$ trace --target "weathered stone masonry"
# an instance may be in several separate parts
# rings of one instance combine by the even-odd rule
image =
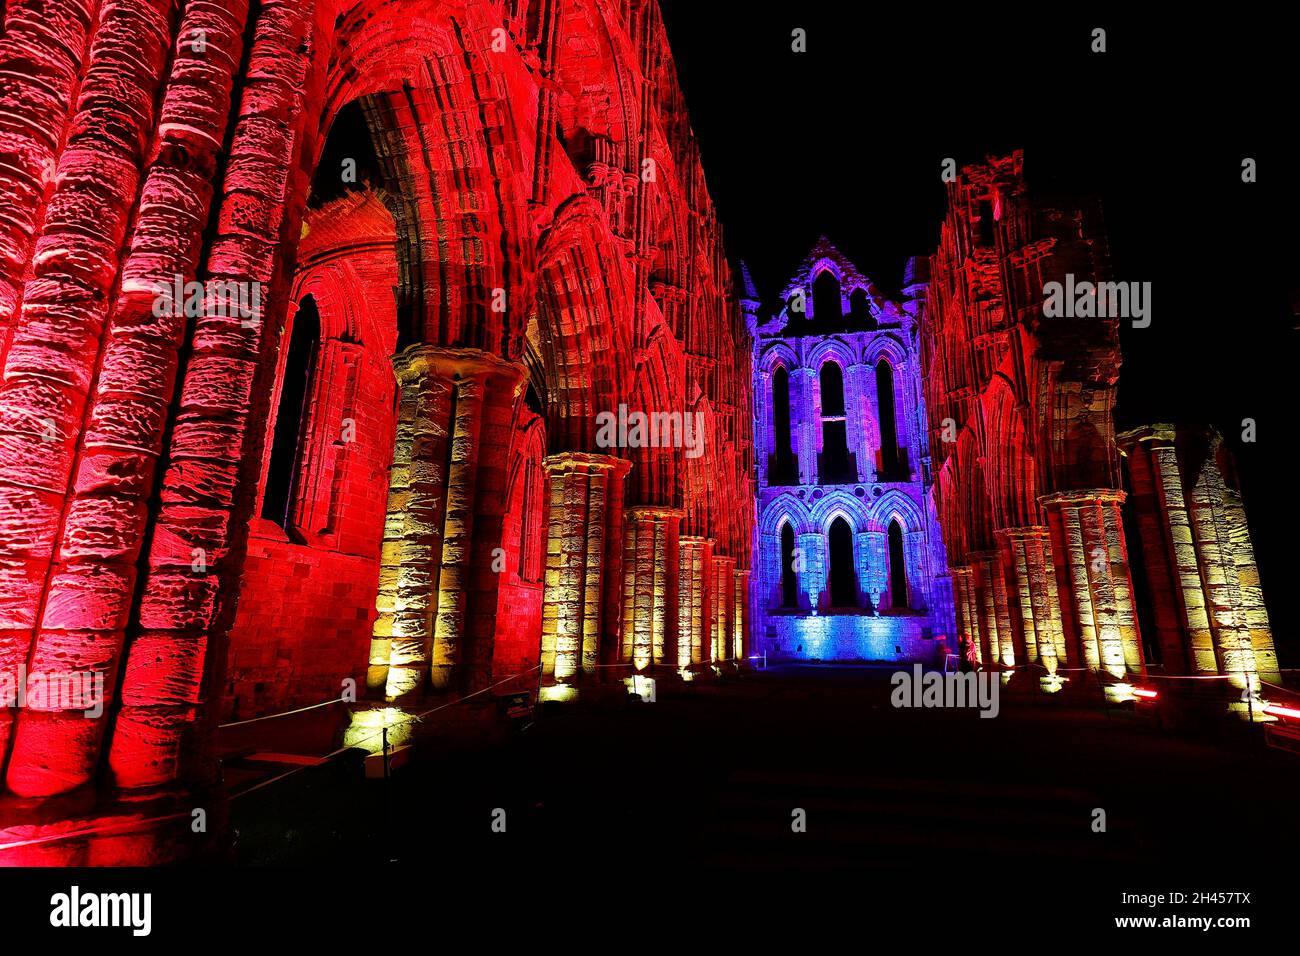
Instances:
[[[146,791],[213,780],[214,724],[335,697],[349,678],[380,700],[468,692],[522,673],[557,697],[645,668],[679,670],[744,655],[743,595],[752,535],[748,342],[656,4],[579,0],[414,3],[289,0],[214,5],[183,0],[10,2],[0,27],[0,360],[0,666],[101,671],[107,677],[108,715],[88,720],[79,700],[0,713],[4,779],[11,794],[48,797],[95,785]],[[601,447],[596,416],[618,408],[699,416],[704,438],[698,458],[681,447]],[[155,309],[159,286],[208,283],[198,314]],[[146,841],[110,851],[82,839],[57,850],[66,861],[154,851]],[[226,310],[218,280],[246,293],[248,313]],[[362,135],[330,135],[360,117]]]

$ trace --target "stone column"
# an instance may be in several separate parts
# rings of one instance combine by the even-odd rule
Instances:
[[[486,405],[498,419],[501,405],[511,406],[523,370],[481,351],[414,345],[393,358],[400,391],[399,409],[380,572],[367,687],[393,701],[420,691],[427,679],[434,690],[450,690],[456,687],[468,629],[467,605],[478,578],[471,573],[482,427]],[[501,510],[485,500],[490,514]]]
[[[713,540],[693,535],[681,535],[679,541],[680,550],[678,612],[678,666],[701,665],[711,660],[708,636],[712,619],[708,582],[711,572]]]
[[[641,506],[628,509],[624,535],[622,636],[619,661],[634,663],[638,671],[652,665],[678,666],[676,644],[680,523],[685,514],[682,509],[653,506]]]
[[[1240,688],[1253,687],[1257,676],[1276,683],[1280,678],[1270,627],[1258,583],[1258,574],[1239,496],[1227,489],[1216,459],[1219,441],[1216,437],[1209,445],[1209,454],[1187,496],[1190,509],[1191,525],[1220,673],[1231,675],[1231,683]],[[1164,462],[1172,459],[1173,449],[1157,449]]]
[[[734,573],[735,558],[723,555],[715,555],[713,563],[713,593],[715,597],[712,603],[713,619],[712,637],[713,657],[715,661],[731,660],[733,656],[734,604]]]
[[[1009,559],[1012,604],[1018,609],[1023,659],[1029,663],[1038,663],[1051,674],[1071,664],[1061,625],[1059,600],[1052,558],[1050,532],[1044,525],[1003,529],[998,532],[1005,542]]]
[[[1016,664],[1005,581],[998,551],[988,550],[969,554],[974,571],[974,587],[981,638],[986,663],[994,662],[1011,668]]]
[[[1058,585],[1062,590],[1063,619],[1080,647],[1083,665],[1090,669],[1103,668],[1116,678],[1123,678],[1127,671],[1143,673],[1145,668],[1138,628],[1132,602],[1132,588],[1120,511],[1126,493],[1116,489],[1085,489],[1040,497],[1047,515],[1056,565]]]
[[[749,583],[751,571],[747,569],[737,568],[733,571],[734,583],[733,655],[737,660],[746,661],[750,652],[749,630],[750,626],[749,613]]]
[[[467,598],[464,625],[464,648],[460,656],[457,684],[464,690],[470,692],[483,689],[492,683],[499,590],[503,578],[498,558],[506,552],[504,540],[510,477],[511,451],[520,400],[526,383],[526,369],[521,365],[505,362],[489,356],[482,360],[485,370],[481,417],[478,427],[478,459],[473,488],[472,546],[468,555]]]
[[[1250,655],[1246,666],[1256,671],[1261,678],[1272,683],[1281,683],[1281,675],[1267,608],[1264,602],[1258,570],[1242,501],[1239,495],[1229,492],[1223,500],[1223,519],[1225,523],[1222,537],[1226,559],[1235,565],[1238,580],[1236,593],[1239,618],[1246,631]]]
[[[796,545],[801,556],[804,570],[797,574],[799,587],[798,602],[801,609],[820,612],[825,610],[829,599],[827,588],[827,567],[828,561],[824,549],[825,535],[815,532],[796,534]]]
[[[421,690],[432,658],[433,625],[441,552],[441,532],[446,483],[447,438],[445,428],[451,412],[453,384],[432,372],[427,348],[414,346],[392,358],[400,393],[376,602],[377,614],[373,627],[366,687],[392,701]]]
[[[616,541],[611,546],[608,537],[610,523],[621,520],[625,478],[632,465],[625,460],[606,455],[567,452],[545,458],[549,490],[548,546],[543,606],[541,660],[546,695],[560,699],[574,694],[580,675],[594,675],[600,655],[602,612],[612,551],[618,550]]]
[[[953,585],[955,612],[958,636],[964,638],[968,645],[974,648],[976,662],[982,664],[986,662],[974,600],[973,568],[969,566],[957,566],[950,569]]]

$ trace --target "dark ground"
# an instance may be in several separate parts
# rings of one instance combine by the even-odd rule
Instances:
[[[370,871],[409,864],[438,875],[487,872],[512,883],[543,885],[566,874],[684,874],[707,885],[751,888],[774,906],[810,906],[820,886],[911,887],[891,902],[961,910],[963,896],[980,912],[1077,918],[1081,907],[1102,920],[1124,913],[1118,895],[1152,886],[1178,890],[1253,890],[1255,901],[1284,885],[1274,879],[1300,852],[1300,818],[1294,802],[1300,758],[1263,747],[1258,734],[1226,722],[1223,736],[1194,740],[1171,736],[1128,710],[1070,707],[1050,698],[1018,703],[1004,692],[997,719],[979,719],[974,711],[892,709],[888,668],[791,665],[689,688],[688,696],[608,710],[546,717],[492,749],[413,762],[392,775],[387,815],[383,781],[359,782],[356,775],[300,775],[234,804],[241,863],[358,864]],[[807,812],[807,833],[791,832],[793,809]],[[493,808],[506,810],[506,833],[491,832]],[[1092,832],[1093,808],[1106,810],[1107,832]],[[652,910],[671,899],[671,892],[635,904]],[[775,877],[793,870],[802,875],[793,882]]]

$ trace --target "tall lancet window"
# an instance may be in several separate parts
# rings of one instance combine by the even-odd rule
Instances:
[[[819,473],[823,484],[834,484],[856,481],[856,469],[848,451],[843,378],[840,366],[834,361],[825,361],[820,370],[820,385],[822,409],[822,450]]]
[[[819,323],[828,324],[838,323],[843,318],[843,310],[840,283],[833,273],[828,269],[822,271],[813,283],[813,319]]]
[[[784,366],[778,366],[772,377],[772,395],[774,446],[773,457],[769,471],[769,482],[774,485],[795,484],[795,461],[792,449],[789,376]]]
[[[891,521],[888,530],[889,561],[888,565],[891,606],[896,609],[906,609],[908,605],[908,590],[903,529],[896,518]]]
[[[782,526],[780,534],[781,542],[781,578],[782,608],[796,608],[798,601],[798,580],[796,568],[796,555],[795,536],[791,524],[787,521]]]
[[[269,458],[261,516],[288,530],[294,495],[298,481],[306,435],[306,418],[319,347],[320,331],[319,313],[313,297],[308,295],[300,302],[294,318],[285,362],[275,420],[271,451]]]
[[[842,609],[858,607],[857,577],[854,562],[852,532],[848,522],[842,517],[836,517],[829,528],[829,572],[830,602],[832,607]]]
[[[879,421],[881,446],[880,450],[882,475],[891,477],[899,474],[902,470],[898,444],[898,435],[895,404],[894,376],[892,367],[887,360],[882,358],[876,365],[877,406]]]

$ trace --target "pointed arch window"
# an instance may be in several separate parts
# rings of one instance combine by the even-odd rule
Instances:
[[[824,269],[813,282],[813,317],[818,323],[835,325],[843,319],[843,310],[840,282],[829,269]]]
[[[828,359],[822,366],[819,374],[822,421],[822,451],[819,463],[819,472],[822,484],[836,484],[856,481],[856,465],[848,448],[846,428],[847,424],[842,371],[838,363]]]
[[[880,434],[880,465],[881,477],[890,478],[901,475],[903,463],[898,443],[898,434],[895,401],[894,374],[892,367],[886,358],[881,358],[876,366],[877,406]]]
[[[830,601],[832,608],[843,609],[858,607],[857,577],[854,562],[852,531],[847,521],[842,517],[835,517],[830,526],[828,536]]]
[[[898,520],[894,519],[890,523],[888,530],[888,546],[889,554],[888,569],[891,607],[902,610],[909,607],[905,549],[903,529]]]
[[[783,523],[780,534],[781,546],[780,550],[781,562],[781,588],[782,600],[781,607],[786,608],[796,608],[798,601],[798,580],[795,562],[796,558],[795,536],[792,525],[788,521]]]
[[[855,324],[870,329],[876,328],[877,323],[871,312],[866,290],[860,287],[853,291],[850,297],[850,315]]]
[[[769,485],[788,485],[797,484],[795,458],[792,450],[790,390],[788,373],[784,366],[778,366],[772,376],[773,442],[773,455],[769,469]]]
[[[307,413],[320,345],[320,317],[314,298],[309,295],[302,299],[293,320],[276,411],[272,443],[267,469],[261,516],[288,530],[295,491],[299,481],[306,436]]]

